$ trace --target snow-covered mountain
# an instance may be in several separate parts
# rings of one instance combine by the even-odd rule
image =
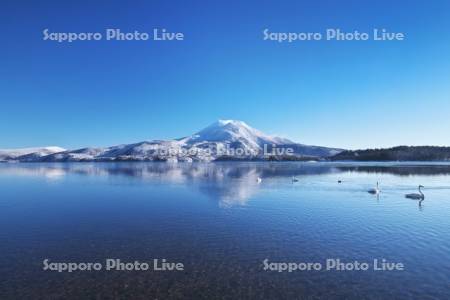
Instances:
[[[167,161],[171,162],[184,161],[196,161],[231,160],[240,159],[265,160],[269,159],[284,160],[314,159],[332,156],[343,150],[339,149],[299,144],[287,139],[268,135],[253,128],[241,121],[231,120],[220,120],[192,135],[174,140],[158,140],[100,148],[85,148],[69,151],[55,151],[42,156],[40,152],[29,152],[23,155],[16,155],[15,159],[21,161],[42,161],[46,162],[69,161]]]
[[[204,142],[239,142],[251,147],[257,148],[261,147],[265,144],[274,144],[278,145],[283,144],[292,144],[293,142],[287,139],[280,138],[267,135],[249,126],[242,121],[232,120],[219,120],[193,135],[179,140],[191,145]]]
[[[23,157],[28,155],[32,155],[36,157],[41,157],[49,155],[55,153],[59,152],[66,151],[66,149],[59,147],[53,146],[50,146],[46,147],[23,148],[17,149],[0,149],[0,161],[7,161],[14,160],[20,157]]]

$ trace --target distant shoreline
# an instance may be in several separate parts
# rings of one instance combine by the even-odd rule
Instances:
[[[10,164],[67,164],[90,163],[99,164],[104,163],[109,164],[120,163],[118,164],[127,163],[143,163],[166,164],[211,164],[234,163],[291,163],[316,164],[334,164],[339,165],[343,164],[362,165],[375,164],[379,165],[388,164],[394,167],[396,164],[403,165],[419,165],[423,166],[430,165],[450,165],[450,160],[423,160],[393,161],[382,161],[342,160],[255,160],[237,160],[225,160],[203,161],[198,161],[188,162],[182,161],[176,162],[172,162],[160,160],[90,160],[68,161],[0,161],[0,163],[5,165]]]

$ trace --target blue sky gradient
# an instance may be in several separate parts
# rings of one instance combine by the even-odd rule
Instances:
[[[150,1],[115,2],[111,1],[79,1],[71,3],[60,1],[4,1],[0,15],[2,43],[0,50],[0,148],[6,148],[54,145],[70,148],[89,146],[104,146],[155,139],[178,138],[195,132],[218,119],[239,119],[267,133],[280,135],[302,143],[353,149],[405,145],[450,145],[450,1],[340,1]],[[123,31],[152,31],[154,27],[183,32],[186,40],[177,42],[131,41],[124,42],[104,41],[61,43],[42,40],[45,27],[54,32],[103,32],[107,28],[119,28]],[[375,27],[405,33],[406,41],[377,42],[373,41],[307,41],[288,44],[264,41],[262,32],[266,27],[275,32],[322,32],[329,28],[340,28],[345,31],[371,32]]]

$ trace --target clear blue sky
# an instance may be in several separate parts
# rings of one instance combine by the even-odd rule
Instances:
[[[56,145],[68,148],[111,145],[152,139],[175,138],[190,134],[221,118],[243,120],[252,126],[268,133],[281,135],[302,143],[349,148],[383,147],[401,144],[414,145],[424,144],[450,145],[450,1],[244,1],[160,1],[61,1],[12,1],[3,1],[0,15],[2,44],[0,51],[0,148]],[[400,42],[352,42],[316,41],[279,44],[262,40],[264,27],[274,31],[323,31],[328,27],[371,32],[374,27],[405,33],[407,40]],[[120,42],[102,41],[59,43],[42,40],[42,30],[47,28],[55,32],[102,32],[107,28],[119,28],[123,31],[150,31],[156,27],[185,33],[185,40],[181,42],[160,42],[148,41]]]

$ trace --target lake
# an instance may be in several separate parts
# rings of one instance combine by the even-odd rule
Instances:
[[[98,163],[0,164],[0,299],[287,299],[450,299],[450,163],[377,163],[223,162],[186,164],[154,163]],[[140,270],[120,271],[110,270],[61,272],[43,269],[43,261],[68,263],[95,262],[103,263],[109,258],[129,262],[151,262],[155,259],[183,263],[183,271]],[[347,267],[357,262],[369,264],[368,270],[326,270],[326,262],[339,259]],[[297,266],[316,262],[323,267],[319,270],[280,270],[284,262]],[[373,270],[374,259],[403,265],[403,270]],[[417,185],[424,185],[425,201],[406,199],[404,194],[417,192]],[[379,196],[367,193],[378,181],[381,189]]]

